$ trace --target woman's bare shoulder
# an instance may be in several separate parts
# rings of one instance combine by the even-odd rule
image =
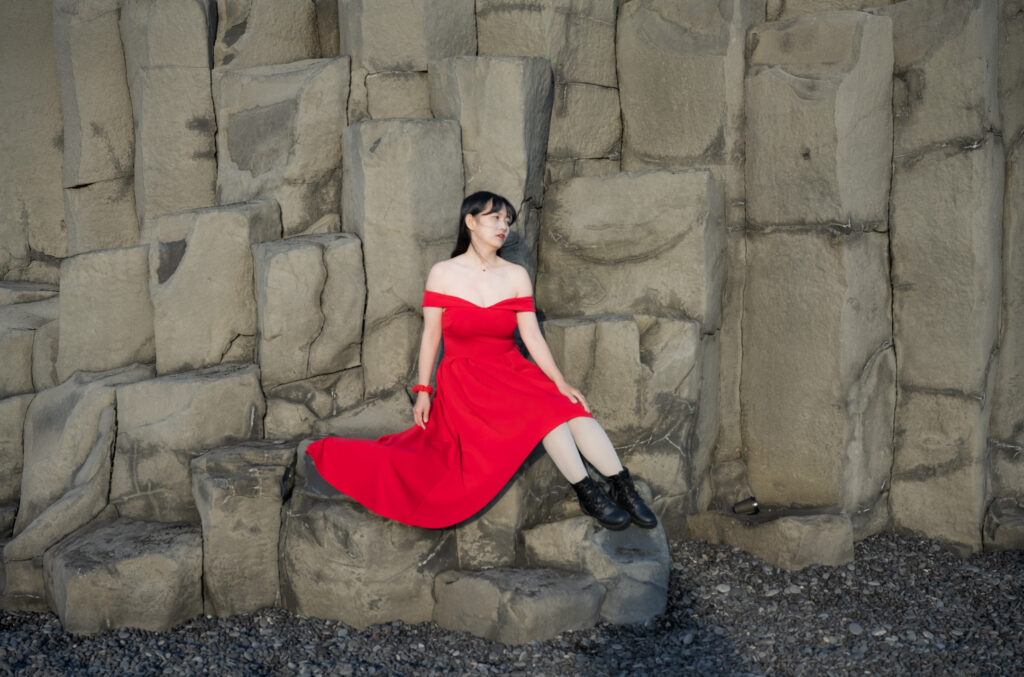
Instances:
[[[516,296],[532,296],[532,283],[529,273],[526,268],[517,263],[507,261],[508,265],[506,269],[515,286]]]

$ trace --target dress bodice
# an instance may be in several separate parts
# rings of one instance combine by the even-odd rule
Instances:
[[[445,358],[482,358],[502,356],[517,349],[512,337],[517,325],[516,312],[534,311],[532,297],[516,297],[505,299],[489,306],[480,306],[458,297],[426,290],[422,306],[441,307],[445,310],[442,317],[442,331],[444,339]]]

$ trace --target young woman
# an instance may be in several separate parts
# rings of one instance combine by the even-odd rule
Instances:
[[[658,520],[638,495],[603,428],[592,417],[583,394],[564,380],[539,329],[528,271],[497,256],[517,215],[513,206],[501,196],[483,190],[467,197],[462,204],[457,243],[451,258],[434,265],[428,276],[423,302],[424,324],[420,350],[412,429],[375,440],[328,438],[312,443],[307,450],[321,475],[337,489],[379,514],[416,527],[443,527],[459,523],[479,511],[499,492],[539,441],[577,493],[582,510],[608,529],[625,529],[631,522],[652,529]],[[588,475],[580,453],[609,481],[609,495]],[[429,384],[442,335],[445,353],[436,373],[436,395]],[[534,362],[523,358],[512,339],[516,327]]]

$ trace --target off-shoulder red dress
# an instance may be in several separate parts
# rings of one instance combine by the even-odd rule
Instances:
[[[307,449],[321,475],[334,487],[380,515],[414,526],[435,528],[453,525],[477,513],[500,491],[542,438],[561,423],[580,416],[590,416],[581,405],[572,403],[537,366],[522,356],[513,340],[518,312],[534,312],[532,297],[509,298],[484,308],[458,297],[426,291],[422,306],[443,307],[442,324],[444,355],[436,374],[436,390],[426,428],[412,427],[403,432],[369,440],[329,437],[313,443]]]

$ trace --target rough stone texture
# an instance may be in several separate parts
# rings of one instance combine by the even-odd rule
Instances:
[[[426,71],[429,62],[457,55],[471,55],[476,53],[476,26],[474,0],[339,0],[340,53],[351,56],[354,69],[361,68],[370,73],[385,71]]]
[[[63,191],[69,255],[96,250],[131,246],[139,243],[140,237],[131,175],[108,180],[93,182],[86,185],[67,188]]]
[[[0,606],[6,610],[15,610],[41,612],[51,612],[47,599],[43,575],[43,561],[41,556],[30,560],[0,562],[0,578],[2,594],[0,598]],[[0,545],[4,544],[4,540],[0,540]]]
[[[457,552],[459,569],[465,571],[515,566],[517,558],[518,534],[526,519],[529,509],[527,505],[533,494],[530,480],[525,469],[520,469],[492,501],[478,513],[456,527]]]
[[[73,633],[92,633],[119,627],[134,627],[154,631],[166,630],[203,612],[202,583],[202,539],[198,527],[187,525],[169,525],[125,519],[119,519],[82,530],[48,552],[44,558],[48,594],[65,629]]]
[[[845,514],[811,513],[774,516],[741,517],[722,512],[704,512],[687,519],[691,530],[691,537],[717,544],[728,544],[754,554],[770,565],[789,570],[797,570],[817,564],[836,566],[853,561],[853,531],[849,517]]]
[[[887,214],[892,142],[891,76],[893,66],[892,27],[889,18],[858,13],[829,13],[798,18],[790,22],[765,24],[753,30],[749,38],[751,52],[745,86],[746,136],[745,192],[747,222],[758,225],[809,226],[885,230]]]
[[[217,35],[213,47],[213,62],[215,66],[230,66],[237,68],[288,63],[321,56],[317,28],[317,3],[312,0],[217,0]]]
[[[0,399],[0,506],[19,502],[23,463],[23,431],[26,413],[34,394],[27,394]],[[8,534],[11,529],[0,529],[0,535]]]
[[[340,52],[339,21],[339,5],[338,0],[313,0],[316,10],[316,25],[321,58],[330,58],[339,56]]]
[[[35,334],[42,327],[56,319],[58,308],[58,301],[54,297],[47,300],[0,306],[0,353],[4,366],[0,374],[0,398],[35,390],[33,378],[33,354]]]
[[[115,405],[115,389],[118,385],[152,378],[152,367],[136,366],[100,374],[79,372],[57,387],[41,392],[34,398],[25,415],[24,434],[24,468],[20,476],[21,490],[20,508],[14,532],[16,537],[27,529],[42,527],[52,533],[51,527],[64,530],[43,546],[47,547],[89,520],[106,505],[110,468],[110,454],[115,426],[113,412]],[[36,524],[36,519],[52,509],[52,513],[47,519],[52,525]],[[35,555],[43,554],[41,548]]]
[[[551,68],[547,59],[536,57],[454,57],[432,65],[430,72],[430,100],[435,117],[457,120],[462,127],[462,153],[465,165],[465,190],[467,194],[480,190],[489,190],[504,196],[518,207],[528,201],[538,207],[541,200],[544,161],[549,129],[553,94]]]
[[[190,0],[125,0],[121,8],[120,29],[135,126],[135,149],[134,168],[136,209],[144,230],[153,218],[165,213],[215,204],[217,161],[214,135],[216,128],[210,82],[209,4]]]
[[[404,388],[374,395],[369,395],[364,399],[330,416],[314,422],[313,431],[317,436],[333,436],[374,439],[385,434],[399,432],[408,428],[413,424],[412,413],[412,403]]]
[[[0,306],[25,303],[50,299],[57,295],[59,288],[55,285],[28,282],[6,281],[0,283]]]
[[[119,387],[117,391],[117,441],[111,483],[110,502],[116,506],[120,516],[168,522],[182,521],[199,522],[199,517],[193,501],[189,462],[205,450],[261,437],[265,406],[255,365],[236,369],[220,367],[163,377]]]
[[[720,338],[720,350],[719,416],[720,420],[717,445],[714,451],[716,463],[741,459],[742,450],[740,386],[742,373],[742,322],[744,299],[746,256],[745,226],[729,227],[726,233],[726,269],[723,285]]]
[[[360,122],[345,129],[342,216],[345,231],[358,235],[362,242],[367,289],[362,352],[366,393],[372,395],[407,383],[415,361],[420,327],[423,284],[431,265],[448,256],[455,240],[459,205],[463,195],[462,157],[459,124],[445,120],[396,119]]]
[[[782,231],[748,234],[742,339],[743,351],[741,394],[743,436],[751,490],[762,502],[789,505],[842,505],[852,512],[874,502],[888,475],[892,454],[892,422],[895,393],[895,358],[891,345],[890,289],[886,280],[888,273],[887,239],[883,234],[865,233],[837,237],[820,232]]]
[[[14,0],[0,5],[0,22],[5,36],[0,43],[0,80],[4,82],[0,108],[4,129],[0,146],[0,204],[5,205],[0,211],[0,278],[56,283],[56,276],[45,262],[31,263],[30,251],[60,257],[66,255],[61,198],[62,126],[59,89],[53,36],[52,3],[47,0]]]
[[[333,374],[359,365],[363,316],[366,293],[360,240],[348,233],[288,238],[254,247],[259,362],[261,369],[261,382],[265,388],[327,374]]]
[[[646,621],[661,613],[665,609],[671,560],[664,531],[661,526],[648,530],[631,527],[623,531],[615,532],[600,528],[592,518],[584,516],[542,525],[523,532],[524,562],[529,567],[550,567],[592,575],[606,590],[600,614],[611,623],[637,623]]]
[[[205,612],[223,617],[278,605],[279,599],[278,553],[282,503],[291,481],[291,471],[295,455],[295,446],[264,442],[215,450],[193,459],[191,463],[193,496],[201,519],[203,536],[203,580]]]
[[[98,182],[131,177],[134,148],[132,108],[119,31],[119,0],[54,0],[53,33],[58,76],[60,85],[63,125],[63,184],[64,188],[79,187]],[[129,189],[127,205],[133,201]],[[123,246],[135,242],[125,242],[111,246]]]
[[[767,0],[766,16],[768,21],[772,21],[789,19],[806,14],[843,10],[866,10],[892,4],[898,0]]]
[[[992,503],[986,515],[984,525],[984,545],[986,550],[1024,550],[1024,506],[1010,498],[999,498]]]
[[[155,358],[153,327],[153,309],[150,301],[149,278],[149,246],[135,246],[79,254],[64,260],[61,265],[60,317],[57,368],[58,381],[64,381],[76,370],[103,371],[138,362],[152,362]]]
[[[217,200],[221,204],[272,196],[280,205],[285,235],[300,233],[327,214],[338,212],[342,153],[341,136],[345,123],[345,104],[349,88],[349,60],[345,57],[242,69],[222,68],[213,71],[213,87],[217,113]]]
[[[550,639],[563,632],[592,627],[598,621],[604,589],[592,576],[585,574],[570,574],[551,569],[522,569],[498,568],[479,572],[445,571],[434,579],[435,606],[433,620],[442,627],[513,645]]]
[[[618,90],[582,83],[555,83],[547,151],[547,158],[604,158],[617,153],[621,134],[621,126]]]
[[[434,604],[431,589],[435,574],[455,566],[454,535],[450,530],[428,530],[411,527],[380,517],[345,499],[322,500],[297,492],[284,507],[280,554],[282,606],[296,613],[340,620],[360,629],[370,624],[398,620],[413,623],[431,620]]]
[[[35,389],[39,391],[56,386],[59,382],[56,369],[58,353],[59,329],[59,321],[54,320],[37,329],[34,337],[32,359],[32,378]]]
[[[267,413],[264,420],[265,436],[274,439],[297,439],[311,435],[325,422],[335,417],[346,416],[345,411],[357,406],[358,412],[352,416],[367,413],[367,407],[360,406],[363,395],[363,369],[359,367],[336,373],[327,374],[264,389],[267,399]],[[401,392],[396,394],[405,402],[400,401],[396,421],[397,427],[384,426],[382,434],[396,431],[409,421],[410,411],[408,401]]]
[[[197,210],[155,220],[153,228],[153,244],[149,251],[149,287],[153,310],[157,371],[162,374],[196,369],[228,362],[254,362],[257,322],[252,246],[281,236],[280,212],[273,200],[258,200],[252,202]],[[188,224],[187,232],[181,233],[184,223]]]
[[[706,333],[718,329],[724,259],[724,229],[721,184],[706,170],[680,172],[658,171],[624,173],[615,175],[576,178],[550,188],[547,195],[542,220],[537,296],[539,306],[552,316],[629,312],[698,320]]]
[[[370,117],[375,119],[407,117],[414,118],[429,118],[433,116],[430,106],[428,76],[425,72],[405,71],[391,71],[367,75],[365,82],[368,112]]]

